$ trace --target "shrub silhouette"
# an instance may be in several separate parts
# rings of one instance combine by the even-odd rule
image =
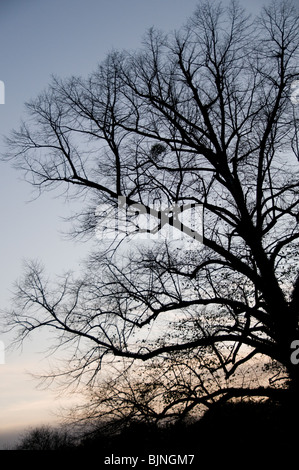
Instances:
[[[83,432],[80,440],[72,439],[72,434],[44,426],[27,431],[16,450],[56,450],[61,451],[68,450],[75,451],[75,455],[81,452],[87,452],[100,458],[111,454],[120,455],[145,455],[153,454],[160,455],[171,454],[180,455],[193,454],[197,455],[197,460],[207,457],[215,462],[215,458],[221,461],[229,455],[235,458],[246,455],[246,459],[266,458],[267,462],[272,458],[277,458],[283,455],[285,458],[296,454],[296,435],[293,428],[296,423],[296,416],[290,407],[269,401],[267,402],[241,401],[217,404],[206,411],[202,417],[188,422],[178,422],[162,426],[155,423],[130,421],[120,427],[115,422],[110,431],[101,424],[91,432]]]
[[[46,451],[53,450],[66,450],[71,448],[73,444],[71,437],[65,432],[58,429],[53,429],[49,426],[42,426],[27,430],[21,439],[21,442],[17,446],[17,450],[42,450]]]

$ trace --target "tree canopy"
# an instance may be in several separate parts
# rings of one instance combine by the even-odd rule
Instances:
[[[299,16],[295,5],[288,1],[276,2],[262,9],[258,17],[252,19],[236,1],[227,5],[202,1],[187,23],[178,31],[166,34],[151,28],[138,51],[112,51],[88,78],[74,77],[64,80],[54,77],[46,90],[26,105],[29,117],[8,139],[9,149],[7,155],[39,191],[62,188],[71,196],[83,201],[72,234],[77,237],[95,237],[94,247],[80,279],[69,275],[53,286],[39,263],[29,263],[23,278],[17,286],[14,306],[8,314],[8,324],[17,330],[20,342],[35,330],[51,329],[57,334],[58,346],[69,346],[73,352],[67,376],[93,384],[100,378],[104,364],[124,359],[127,366],[153,362],[156,371],[169,367],[163,391],[154,396],[166,398],[164,413],[181,404],[186,410],[221,396],[261,395],[270,396],[277,391],[270,386],[260,386],[250,391],[248,387],[206,387],[206,371],[214,377],[221,371],[226,379],[236,374],[239,369],[260,354],[281,365],[293,385],[298,383],[298,370],[291,360],[291,343],[298,338],[299,290],[298,262],[299,216],[297,104],[292,94],[298,76]],[[163,379],[151,381],[143,395],[150,396],[151,388]]]

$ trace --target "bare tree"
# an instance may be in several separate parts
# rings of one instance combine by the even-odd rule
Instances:
[[[71,435],[69,435],[61,429],[55,429],[48,426],[42,426],[30,429],[29,429],[21,436],[20,441],[16,447],[16,450],[49,451],[66,450],[71,449],[74,445],[74,440]]]
[[[252,21],[235,1],[225,8],[220,4],[200,3],[194,14],[181,30],[169,35],[150,29],[137,53],[112,52],[87,79],[73,77],[64,81],[54,77],[48,89],[27,105],[28,119],[9,139],[9,155],[39,191],[63,186],[70,195],[89,201],[77,218],[74,235],[84,237],[98,233],[98,238],[81,279],[73,279],[71,274],[53,287],[48,280],[39,264],[30,264],[17,288],[14,309],[9,313],[8,324],[17,329],[21,341],[34,330],[46,328],[58,333],[58,346],[73,345],[69,380],[93,383],[104,364],[123,358],[129,361],[169,360],[191,351],[196,358],[204,349],[228,378],[258,354],[278,362],[286,372],[291,388],[298,389],[298,367],[291,360],[291,346],[298,337],[299,291],[298,260],[298,216],[299,196],[295,114],[295,103],[290,99],[293,84],[298,77],[299,16],[295,6],[289,0],[264,7],[259,17]],[[222,386],[214,397],[253,394],[271,396],[272,387],[246,388],[230,387],[228,395]],[[182,218],[185,209],[203,207],[203,234]],[[167,236],[169,226],[176,232],[172,238]],[[139,236],[148,233],[148,243]],[[185,403],[190,403],[190,394],[185,394]],[[182,239],[176,235],[181,228]]]

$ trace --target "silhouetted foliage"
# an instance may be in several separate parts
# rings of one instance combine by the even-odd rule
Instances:
[[[68,432],[57,429],[52,428],[49,426],[40,426],[35,428],[27,430],[20,440],[20,443],[17,445],[16,450],[23,450],[46,451],[63,451],[68,450],[74,447],[74,440]]]
[[[283,404],[269,400],[265,401],[246,401],[242,400],[215,404],[203,414],[201,418],[173,423],[166,423],[162,426],[156,423],[147,423],[129,419],[120,426],[116,423],[108,428],[101,422],[95,423],[93,431],[85,430],[74,439],[73,429],[61,432],[45,426],[30,430],[24,435],[17,450],[40,451],[51,451],[68,452],[68,463],[74,463],[83,454],[85,458],[95,458],[98,465],[102,465],[105,458],[113,456],[137,456],[146,460],[149,455],[161,455],[165,456],[176,455],[194,455],[195,459],[193,463],[194,468],[204,464],[211,465],[229,463],[233,468],[246,460],[246,464],[263,465],[269,465],[281,463],[285,465],[292,462],[297,454],[297,437],[296,428],[297,416],[287,403]]]
[[[132,453],[142,453],[201,452],[214,449],[227,449],[231,447],[242,449],[252,446],[256,452],[265,450],[269,447],[278,447],[283,452],[295,450],[297,436],[294,428],[289,424],[296,421],[296,417],[290,407],[285,404],[269,401],[258,402],[252,401],[239,401],[213,405],[200,419],[188,420],[184,422],[171,423],[160,426],[159,424],[134,421],[128,421],[126,425],[107,428],[101,424],[91,432],[87,431],[74,440],[71,433],[56,431],[46,427],[42,427],[30,430],[26,433],[17,449],[22,450],[57,450],[98,451],[103,455],[115,452],[121,455]]]
[[[210,1],[201,3],[182,30],[166,35],[151,28],[138,52],[112,52],[88,78],[53,79],[48,89],[26,105],[30,117],[8,138],[9,150],[7,155],[39,191],[61,187],[86,204],[78,216],[73,235],[84,238],[97,233],[98,239],[79,279],[69,274],[52,285],[40,263],[28,263],[23,277],[17,285],[13,307],[7,315],[8,328],[17,329],[17,341],[21,342],[35,331],[46,329],[57,334],[57,348],[68,346],[72,356],[65,370],[54,371],[53,375],[65,376],[69,383],[85,384],[91,389],[90,417],[106,416],[112,411],[118,416],[148,417],[153,422],[189,414],[204,406],[212,406],[216,401],[244,397],[284,398],[285,392],[276,379],[263,384],[241,379],[248,364],[267,359],[277,364],[285,379],[283,385],[293,391],[293,403],[296,407],[299,384],[298,365],[291,361],[291,344],[299,335],[299,284],[298,280],[299,238],[298,212],[299,208],[298,125],[296,105],[291,99],[293,82],[298,78],[299,18],[296,6],[291,1],[273,2],[262,9],[259,17],[251,20],[236,1],[226,6]],[[203,235],[180,219],[181,211],[203,207],[204,219]],[[145,244],[134,235],[163,235]],[[170,228],[179,230],[179,239],[164,236]],[[107,372],[116,374],[107,380]]]

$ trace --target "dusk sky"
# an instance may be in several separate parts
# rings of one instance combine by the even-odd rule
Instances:
[[[6,152],[2,138],[13,128],[17,128],[24,113],[24,103],[35,97],[49,84],[51,73],[62,78],[74,75],[88,75],[111,49],[134,49],[138,47],[146,30],[152,26],[168,31],[179,28],[193,12],[198,0],[21,0],[0,0],[0,79],[5,83],[5,104],[0,104],[0,116],[1,130],[0,153]],[[61,219],[74,210],[54,193],[48,193],[29,203],[33,196],[32,188],[21,179],[23,175],[5,163],[1,163],[0,207],[1,215],[1,234],[0,255],[1,259],[0,282],[0,308],[9,307],[13,283],[22,273],[22,267],[24,259],[40,259],[50,274],[58,274],[70,269],[78,269],[80,260],[89,247],[65,239],[60,232],[68,230]],[[54,415],[63,399],[57,399],[53,390],[40,390],[36,388],[38,382],[28,374],[47,370],[47,361],[42,353],[46,345],[46,337],[35,335],[33,341],[24,344],[23,350],[9,351],[10,335],[2,335],[0,339],[5,345],[5,363],[0,365],[0,449],[7,442],[9,433],[35,425],[49,423],[56,419]],[[252,12],[263,3],[257,0],[240,0]]]

